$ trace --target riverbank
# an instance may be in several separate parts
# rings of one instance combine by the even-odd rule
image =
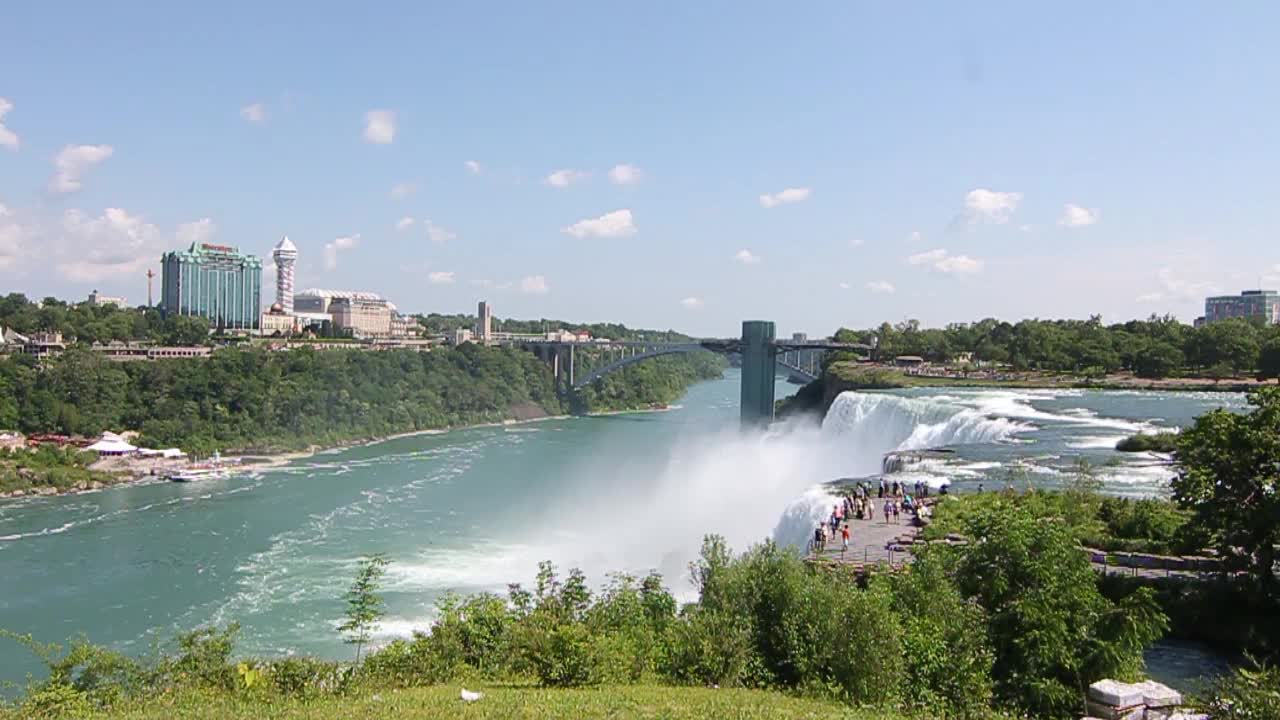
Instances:
[[[577,417],[605,417],[666,412],[677,406],[663,405],[643,408],[594,412],[582,415],[550,414],[540,408],[535,412],[528,408],[513,413],[516,417],[507,420],[410,431],[376,438],[365,438],[324,445],[314,445],[302,450],[232,452],[224,459],[228,464],[247,473],[256,473],[281,467],[319,455],[359,447],[368,447],[406,438],[440,435],[474,429],[516,426]],[[198,461],[134,457],[112,457],[98,460],[87,466],[93,478],[61,485],[34,483],[30,486],[0,492],[0,501],[27,497],[86,494],[103,490],[137,486],[166,481],[170,474],[188,469]]]
[[[1243,392],[1274,384],[1249,377],[1239,377],[1216,380],[1188,377],[1155,379],[1141,378],[1125,373],[1089,377],[1080,375],[1047,373],[1033,371],[1011,372],[981,376],[957,372],[951,373],[924,374],[890,366],[868,365],[852,362],[832,363],[827,375],[846,389],[888,389],[918,387],[957,387],[980,388],[1131,390],[1212,392]]]
[[[1119,374],[1097,378],[1033,372],[1008,373],[995,377],[979,377],[960,375],[924,375],[908,372],[901,368],[852,362],[837,362],[828,367],[822,377],[804,386],[795,395],[777,402],[777,414],[779,418],[796,415],[811,415],[821,419],[839,394],[850,391],[891,390],[918,388],[944,388],[1010,390],[1075,390],[1185,392],[1248,392],[1270,384],[1250,378],[1238,378],[1216,382],[1193,378],[1173,378],[1154,380]]]

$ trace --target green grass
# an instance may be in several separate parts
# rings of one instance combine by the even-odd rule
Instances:
[[[646,719],[713,718],[718,720],[797,719],[899,720],[902,716],[875,710],[856,710],[833,702],[795,698],[780,693],[763,691],[649,686],[626,686],[568,690],[510,686],[475,686],[467,688],[485,693],[480,701],[466,704],[460,700],[461,684],[437,687],[392,691],[365,692],[355,696],[317,700],[309,702],[251,699],[220,692],[187,691],[90,717],[129,720],[161,720],[182,719],[205,720],[314,720],[451,718],[538,719],[562,718],[576,720],[580,718]],[[0,719],[17,718],[0,712]]]

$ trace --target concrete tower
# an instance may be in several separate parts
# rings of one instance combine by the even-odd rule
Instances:
[[[298,249],[285,235],[274,249],[272,256],[277,267],[276,293],[276,302],[282,307],[284,314],[292,314],[294,310],[294,269],[298,256]]]
[[[480,301],[478,305],[478,319],[476,333],[482,341],[487,343],[492,335],[492,306],[485,301]]]

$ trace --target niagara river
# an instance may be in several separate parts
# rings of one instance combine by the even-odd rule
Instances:
[[[1013,468],[1019,481],[1042,487],[1060,487],[1082,457],[1093,466],[1105,492],[1136,496],[1165,494],[1172,469],[1155,455],[1117,453],[1115,442],[1131,433],[1181,427],[1212,407],[1242,408],[1242,395],[1201,393],[929,389],[841,395],[820,424],[793,420],[753,434],[738,430],[738,375],[732,371],[722,380],[700,383],[668,411],[553,420],[408,437],[321,454],[257,474],[188,484],[158,483],[69,496],[28,498],[0,504],[0,628],[59,643],[84,631],[92,641],[141,655],[183,630],[238,621],[244,629],[239,651],[249,654],[341,656],[346,652],[335,629],[343,612],[342,598],[360,556],[383,551],[391,560],[384,593],[389,614],[377,631],[383,640],[430,628],[437,602],[447,593],[504,592],[510,582],[531,582],[540,560],[583,569],[595,583],[611,571],[661,572],[678,597],[692,596],[686,570],[706,534],[718,533],[739,550],[766,538],[799,545],[830,506],[822,482],[880,473],[887,452],[947,448],[898,469],[899,479],[971,492],[981,483],[994,490]],[[18,681],[40,666],[17,645],[9,643],[0,654],[0,680]]]

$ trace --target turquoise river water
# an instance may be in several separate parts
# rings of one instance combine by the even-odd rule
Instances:
[[[699,384],[668,412],[565,419],[409,437],[320,455],[258,474],[192,484],[158,483],[63,497],[25,499],[0,503],[0,628],[33,634],[40,641],[61,641],[85,631],[91,640],[137,654],[169,641],[177,630],[238,620],[243,627],[241,652],[347,656],[335,630],[357,557],[383,551],[392,559],[385,591],[389,614],[378,633],[388,639],[430,627],[436,601],[446,592],[503,591],[509,582],[529,582],[540,559],[582,568],[597,581],[609,570],[662,571],[677,594],[689,597],[686,568],[706,533],[720,533],[739,550],[766,537],[799,544],[829,505],[821,481],[880,472],[883,455],[897,449],[948,447],[957,450],[949,460],[927,460],[901,470],[904,478],[970,490],[1002,468],[1018,466],[1034,485],[1056,486],[1080,456],[1096,464],[1107,491],[1138,496],[1163,493],[1171,471],[1152,455],[1120,455],[1114,441],[1132,432],[1184,425],[1209,408],[1243,406],[1243,397],[1231,394],[1063,391],[937,390],[845,395],[837,399],[822,426],[781,424],[764,433],[741,433],[737,421],[738,375],[733,371],[722,380]],[[1195,649],[1165,644],[1152,653],[1153,670],[1177,681],[1217,667],[1214,660]],[[17,645],[0,644],[0,680],[18,681],[39,667]]]

